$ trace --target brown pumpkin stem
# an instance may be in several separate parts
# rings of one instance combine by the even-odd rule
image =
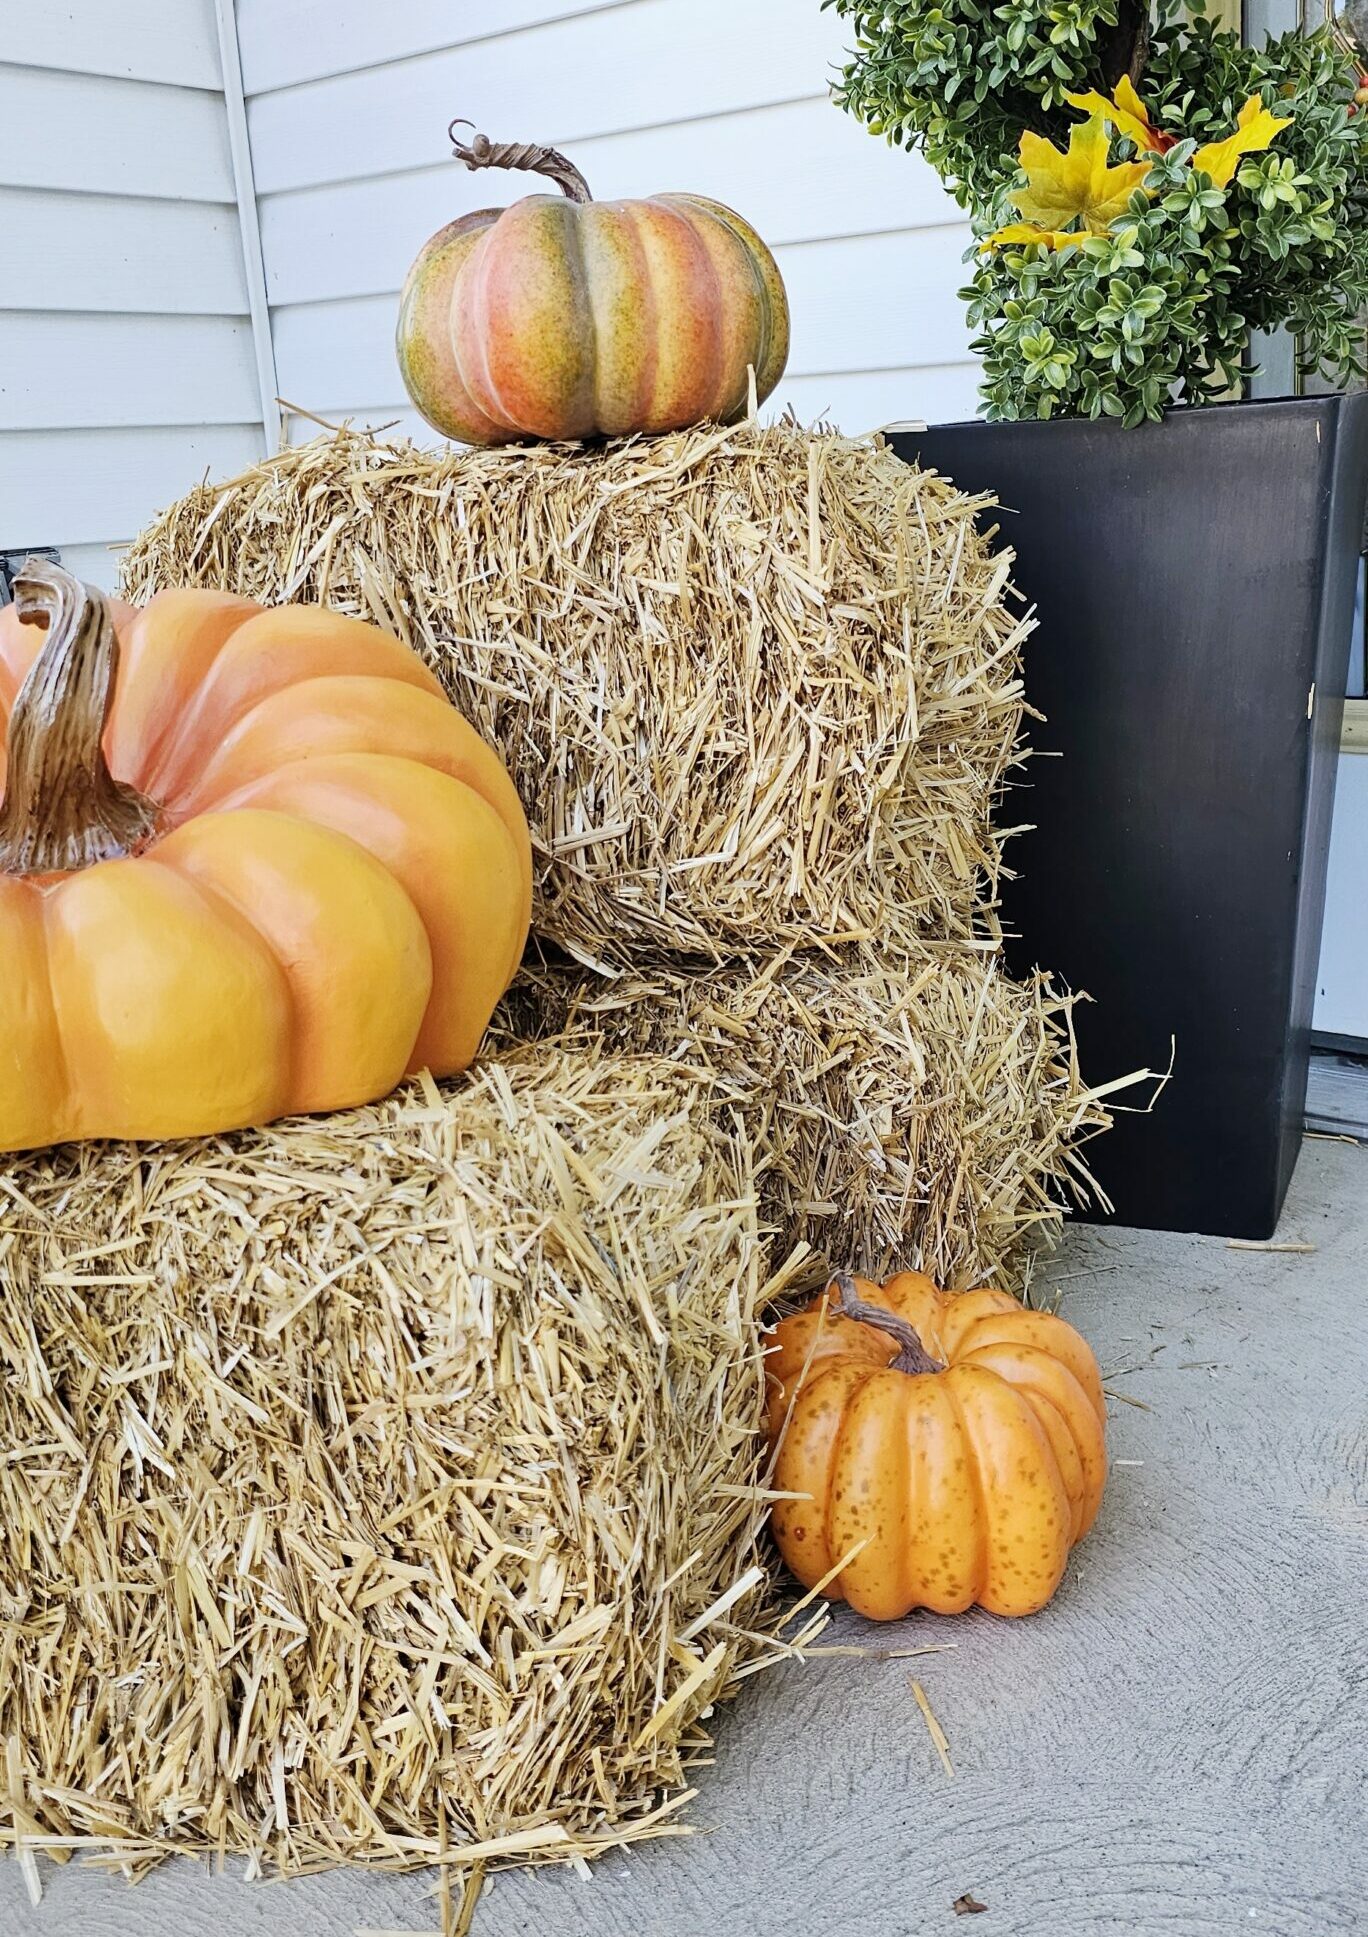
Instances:
[[[453,144],[453,155],[470,170],[496,168],[537,172],[556,182],[569,199],[577,203],[589,203],[593,198],[583,175],[564,155],[549,147],[525,143],[497,143],[473,129],[473,123],[459,118],[449,124],[448,132]],[[466,143],[455,136],[455,129],[462,126],[472,128],[471,139]]]
[[[9,722],[7,786],[0,812],[0,871],[20,875],[73,870],[130,852],[148,833],[156,821],[156,805],[111,775],[100,744],[114,692],[120,650],[105,597],[49,561],[29,557],[14,580],[14,599],[20,621],[46,627],[48,637],[18,693]]]
[[[908,1321],[881,1307],[861,1299],[849,1274],[837,1273],[833,1281],[840,1294],[837,1308],[840,1315],[884,1332],[898,1342],[900,1349],[889,1363],[889,1369],[914,1374],[937,1373],[944,1368],[927,1353],[916,1330]]]

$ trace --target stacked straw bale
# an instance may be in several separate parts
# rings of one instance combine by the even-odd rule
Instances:
[[[529,962],[495,1025],[511,1042],[540,1036],[592,1043],[599,1051],[652,1053],[711,1074],[716,1102],[740,1110],[757,1152],[762,1227],[775,1259],[807,1247],[814,1271],[851,1266],[875,1277],[915,1262],[944,1284],[1013,1283],[1032,1233],[1057,1225],[1061,1184],[1081,1196],[1091,1188],[1081,1145],[1108,1124],[1100,1098],[1081,1081],[1071,1030],[1071,1000],[1056,994],[1045,976],[1016,984],[992,951],[924,950],[911,957],[857,946],[835,956],[793,954],[697,976],[658,969],[605,981],[567,963]]]
[[[1022,717],[1019,650],[1031,624],[1007,605],[1008,555],[996,555],[974,520],[985,504],[869,442],[753,424],[585,449],[548,446],[430,455],[345,434],[281,454],[226,484],[200,486],[152,524],[123,565],[124,590],[138,601],[167,584],[203,584],[264,600],[314,600],[386,625],[420,649],[458,705],[507,757],[534,831],[538,932],[587,964],[630,966],[647,954],[737,955],[829,941],[972,938],[989,917],[1001,858],[992,812],[1017,751]]]
[[[758,1236],[752,1157],[743,1127],[708,1107],[705,1078],[662,1062],[581,1050],[527,1049],[444,1094],[426,1081],[377,1106],[215,1139],[153,1147],[81,1145],[13,1160],[0,1225],[0,1355],[0,1820],[36,1882],[31,1840],[90,1853],[135,1875],[175,1848],[231,1850],[291,1871],[355,1859],[381,1865],[581,1857],[672,1826],[687,1763],[708,1745],[701,1719],[774,1625],[756,1545],[763,1518],[759,1309],[771,1292]]]
[[[99,1851],[134,1875],[172,1847],[231,1849],[284,1868],[587,1857],[635,1837],[669,1832],[708,1706],[783,1644],[757,1544],[763,1523],[761,1308],[818,1263],[921,1261],[946,1281],[1012,1280],[1026,1239],[1086,1177],[1078,1144],[1106,1121],[1075,1067],[1067,999],[1004,975],[996,930],[1000,794],[1021,747],[1020,618],[971,500],[871,443],[754,424],[605,446],[427,455],[344,433],[191,492],[136,543],[123,571],[130,597],[176,582],[333,604],[409,638],[512,766],[534,832],[538,947],[499,1016],[483,1070],[443,1089],[423,1081],[382,1106],[172,1147],[86,1146],[19,1160],[0,1217],[0,1346],[12,1371],[0,1390],[0,1793],[32,1883],[35,1837]]]
[[[168,583],[202,584],[267,600],[316,599],[387,625],[411,641],[509,761],[532,825],[538,879],[533,925],[545,948],[583,971],[541,969],[504,1024],[544,1037],[556,1016],[594,1025],[610,1048],[667,1049],[723,1077],[717,1095],[749,1097],[751,1132],[761,1146],[767,1226],[780,1254],[798,1237],[832,1263],[920,1262],[952,1278],[1019,1279],[1026,1236],[1057,1221],[1061,1196],[1089,1188],[1079,1145],[1108,1119],[1076,1068],[1068,1001],[1042,980],[1017,987],[1002,970],[994,899],[1002,862],[1002,794],[1022,750],[1021,648],[1033,621],[1017,609],[980,500],[903,463],[877,442],[754,423],[609,444],[427,454],[343,431],[191,492],[152,524],[124,562],[124,590],[141,600]]]

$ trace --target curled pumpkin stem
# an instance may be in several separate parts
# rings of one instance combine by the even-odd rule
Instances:
[[[942,1371],[942,1365],[928,1354],[915,1328],[907,1321],[882,1307],[861,1299],[849,1273],[837,1273],[831,1283],[840,1292],[836,1307],[840,1315],[884,1332],[898,1343],[899,1351],[889,1364],[889,1369],[916,1375]]]
[[[497,168],[539,173],[554,181],[572,202],[586,204],[592,201],[592,194],[584,177],[569,159],[553,148],[529,143],[500,143],[475,130],[471,122],[458,117],[450,123],[448,133],[453,145],[453,155],[470,170]],[[463,126],[472,129],[469,141],[459,140],[454,131]]]
[[[104,596],[46,559],[28,558],[14,582],[15,606],[21,623],[44,627],[48,635],[17,696],[9,720],[7,785],[0,811],[0,871],[16,875],[74,870],[131,852],[153,828],[158,814],[155,804],[110,774],[101,742],[114,694],[119,656],[117,637]]]

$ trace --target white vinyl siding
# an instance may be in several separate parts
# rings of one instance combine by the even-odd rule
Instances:
[[[213,92],[221,86],[214,9],[193,0],[42,0],[24,7],[21,27],[13,22],[5,36],[4,57],[12,63],[47,69],[161,83]]]
[[[196,427],[250,423],[260,408],[249,324],[233,315],[149,315],[43,311],[0,311],[0,387],[7,430],[71,429],[185,425]]]
[[[4,313],[60,310],[92,313],[245,315],[245,280],[237,213],[233,203],[198,203],[24,188],[4,191],[4,240],[7,266]],[[54,365],[50,375],[60,382],[61,370]]]
[[[1346,751],[1340,755],[1327,887],[1327,907],[1319,967],[1314,1027],[1326,1035],[1368,1041],[1368,892],[1364,891],[1368,868],[1368,753]]]
[[[15,533],[19,545],[41,543],[110,545],[112,532],[134,534],[156,509],[175,500],[205,476],[228,476],[258,460],[263,453],[259,425],[206,428],[156,427],[45,430],[5,433],[0,478],[0,530]],[[47,525],[35,507],[50,507]]]
[[[435,0],[378,10],[358,0],[238,0],[240,42],[279,389],[288,402],[326,418],[390,425],[425,442],[439,441],[408,407],[393,355],[396,296],[408,266],[429,234],[463,212],[516,198],[528,185],[511,174],[472,175],[450,160],[446,124],[461,113],[496,138],[538,140],[569,149],[598,196],[612,198],[671,188],[710,194],[739,208],[773,246],[790,292],[794,328],[789,370],[769,406],[859,430],[897,418],[972,415],[977,381],[958,295],[969,230],[928,166],[875,140],[830,103],[827,84],[841,56],[846,26],[811,0],[613,0],[471,0],[458,11]],[[290,434],[312,436],[317,425],[296,416]]]
[[[221,475],[263,455],[262,404],[253,355],[246,278],[212,0],[64,0],[60,6],[27,7],[22,23],[0,40],[0,219],[5,255],[0,331],[0,550],[55,545],[86,577],[111,585],[118,562],[113,551],[207,471]]]
[[[170,197],[183,200],[232,202],[234,191],[224,112],[220,92],[95,75],[61,73],[38,68],[10,67],[5,75],[5,110],[0,122],[0,176],[8,186]]]

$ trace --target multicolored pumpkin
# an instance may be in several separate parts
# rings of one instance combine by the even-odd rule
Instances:
[[[264,609],[242,597],[169,589],[136,612],[35,558],[15,581],[15,603],[0,615],[0,956],[5,966],[5,1026],[0,1038],[0,1150],[88,1137],[156,1138],[208,1132],[375,1099],[421,1066],[443,1075],[466,1067],[520,958],[531,912],[531,845],[520,802],[499,757],[453,708],[413,651],[375,627],[316,608]]]
[[[918,1606],[950,1614],[977,1604],[994,1613],[1021,1616],[1042,1608],[1058,1587],[1070,1551],[1094,1523],[1105,1481],[1104,1403],[1097,1363],[1083,1338],[1058,1316],[1027,1310],[999,1290],[943,1293],[922,1273],[905,1271],[882,1285],[840,1274],[826,1294],[773,1328],[768,1366],[770,1436],[778,1448],[773,1484],[786,1497],[775,1504],[772,1527],[783,1558],[799,1580],[875,1619],[898,1619]]]
[[[556,150],[524,144],[497,144],[478,134],[453,150],[467,166],[532,170],[558,183],[563,195],[532,194],[506,209],[483,209],[445,226],[425,244],[407,278],[400,304],[396,349],[404,381],[415,406],[441,433],[474,445],[666,431],[706,420],[733,421],[746,413],[752,370],[757,400],[767,398],[784,372],[789,344],[788,305],[780,273],[765,243],[737,213],[708,198],[682,193],[596,204],[578,170]]]

